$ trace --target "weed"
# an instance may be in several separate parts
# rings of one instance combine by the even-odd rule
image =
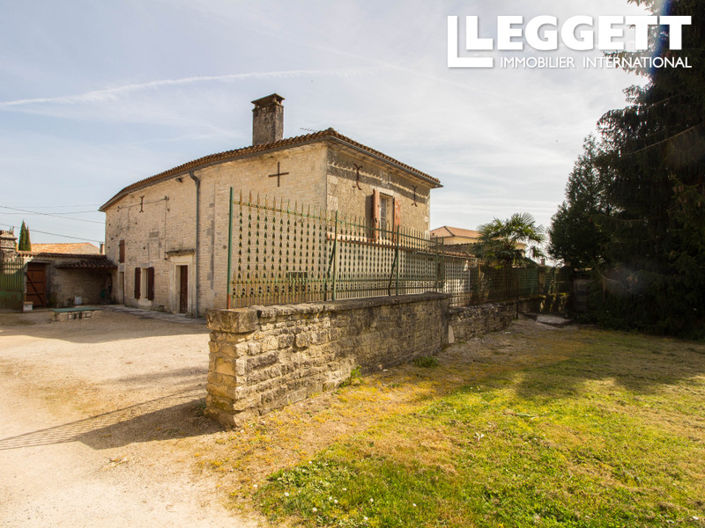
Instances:
[[[414,358],[412,362],[413,362],[414,366],[422,368],[434,368],[439,366],[439,362],[437,358],[432,356],[419,356]]]

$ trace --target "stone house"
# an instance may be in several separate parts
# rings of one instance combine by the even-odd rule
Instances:
[[[117,264],[113,282],[114,301],[128,305],[177,313],[204,314],[208,309],[225,308],[227,300],[227,260],[230,189],[278,200],[283,199],[323,211],[338,211],[342,215],[363,218],[379,226],[403,225],[429,235],[430,190],[441,186],[439,180],[331,129],[283,139],[283,97],[273,94],[253,102],[253,142],[251,146],[210,155],[183,164],[123,188],[100,208],[106,215],[106,256]]]

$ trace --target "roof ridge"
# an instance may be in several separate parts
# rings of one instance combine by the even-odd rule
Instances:
[[[98,211],[105,211],[106,208],[126,194],[143,187],[158,183],[171,177],[200,168],[204,165],[223,161],[243,155],[252,154],[278,148],[302,144],[311,141],[331,137],[360,149],[376,156],[434,184],[440,187],[440,180],[393,158],[377,150],[356,141],[340,133],[330,126],[329,128],[307,134],[286,138],[270,143],[249,146],[224,151],[204,156],[176,166],[146,178],[137,181],[123,188],[100,207]]]

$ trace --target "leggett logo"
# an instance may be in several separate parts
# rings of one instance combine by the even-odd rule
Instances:
[[[523,51],[526,45],[538,51],[558,51],[560,43],[573,51],[588,51],[597,49],[601,51],[626,51],[627,29],[634,28],[634,46],[628,51],[645,51],[649,49],[650,27],[663,26],[668,28],[670,50],[681,50],[683,27],[692,24],[692,16],[603,16],[595,17],[583,15],[570,17],[561,24],[556,16],[542,15],[530,19],[525,23],[523,16],[497,16],[496,38],[480,37],[479,16],[465,16],[465,50],[469,52],[495,51]],[[459,16],[448,16],[448,68],[492,68],[495,64],[494,58],[489,56],[460,56]],[[559,57],[553,61],[545,57],[513,58],[504,58],[502,65],[522,65],[530,67],[551,67],[562,68],[575,67],[574,57]],[[673,59],[673,64],[668,64],[663,57],[652,57],[648,65],[639,63],[647,67],[691,67],[682,59]],[[584,66],[607,65],[623,59],[600,57],[601,61],[591,58],[584,61]],[[653,61],[661,58],[661,66]]]

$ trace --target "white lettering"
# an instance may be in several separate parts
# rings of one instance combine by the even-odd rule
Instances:
[[[682,27],[685,25],[690,25],[692,22],[692,16],[660,16],[660,24],[669,28],[669,48],[672,50],[682,50]]]
[[[523,41],[514,41],[513,38],[522,38],[522,29],[513,27],[514,25],[523,24],[524,16],[498,16],[497,33],[497,49],[505,51],[522,51],[524,47]]]
[[[448,68],[492,68],[494,65],[494,59],[491,57],[460,57],[458,47],[458,26],[459,24],[457,16],[448,16]]]
[[[528,45],[537,50],[544,51],[558,50],[558,33],[556,29],[558,24],[558,19],[554,16],[548,16],[544,15],[535,17],[528,22],[525,29],[525,37]],[[542,38],[540,29],[545,26],[550,26],[554,29],[546,29]]]
[[[615,38],[624,38],[624,27],[614,27],[624,24],[624,16],[601,16],[599,19],[598,29],[599,27],[598,46],[601,51],[624,50],[625,46],[623,41],[614,41]]]
[[[649,26],[653,26],[658,25],[658,17],[654,16],[626,16],[625,20],[626,26],[634,26],[635,30],[635,51],[641,51],[648,50],[649,46]]]
[[[493,38],[479,38],[479,16],[466,16],[466,50],[492,50],[494,46]]]
[[[595,37],[593,29],[594,22],[592,17],[588,16],[575,16],[568,19],[561,28],[561,37],[565,45],[570,49],[577,51],[585,51],[594,49],[595,41]],[[586,26],[590,29],[581,30],[579,37],[576,37],[576,29],[581,26]]]

